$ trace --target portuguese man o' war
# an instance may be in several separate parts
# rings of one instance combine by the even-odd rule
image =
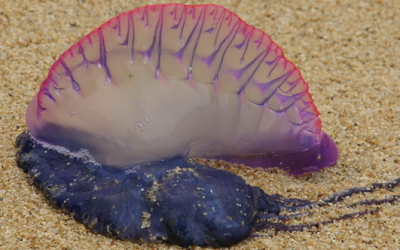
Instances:
[[[391,188],[399,184],[400,180],[364,188],[356,188],[333,195],[318,202],[296,199],[286,199],[278,195],[268,195],[258,187],[248,185],[243,179],[229,172],[198,163],[194,157],[212,158],[263,168],[278,167],[294,175],[317,171],[335,164],[339,155],[333,140],[322,131],[318,111],[298,69],[284,57],[282,50],[264,32],[247,24],[236,15],[218,5],[199,5],[167,4],[142,7],[119,15],[90,33],[61,55],[51,68],[39,91],[29,104],[26,115],[28,130],[17,137],[17,163],[53,205],[63,209],[94,232],[134,241],[141,239],[152,242],[163,242],[185,246],[193,245],[218,247],[235,245],[256,231],[271,228],[288,231],[310,228],[314,224],[286,225],[283,221],[288,218],[305,214],[280,215],[281,210],[294,211],[337,202],[355,193],[370,192],[378,188]],[[394,197],[386,200],[371,200],[363,203],[374,204],[398,200]],[[341,219],[373,211],[367,211],[336,218]],[[280,222],[270,222],[271,218]]]

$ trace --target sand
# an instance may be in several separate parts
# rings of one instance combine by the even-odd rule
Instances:
[[[295,177],[276,170],[268,171],[224,164],[223,167],[240,175],[250,184],[260,186],[267,193],[278,193],[285,196],[315,200],[333,193],[357,186],[366,186],[374,182],[384,182],[400,177],[400,87],[400,1],[366,1],[358,0],[324,1],[290,0],[284,1],[232,0],[218,2],[237,14],[250,24],[264,30],[284,51],[287,58],[296,64],[309,84],[311,93],[320,112],[324,130],[336,140],[340,153],[340,158],[336,165],[313,174]],[[76,1],[60,0],[56,2],[23,0],[17,1],[0,0],[0,219],[0,249],[180,249],[176,246],[126,242],[94,234],[69,216],[50,206],[40,191],[28,183],[26,175],[16,166],[14,142],[17,135],[26,129],[24,114],[28,103],[36,92],[51,65],[63,51],[99,25],[118,14],[147,4],[166,3],[166,1],[129,1],[125,0],[101,1],[84,0]],[[358,195],[339,204],[315,210],[316,215],[290,220],[291,223],[315,222],[334,218],[350,212],[380,208],[378,213],[345,220],[299,232],[281,232],[273,237],[261,231],[231,249],[400,249],[400,212],[399,203],[365,206],[347,209],[346,204],[369,198],[382,198],[400,194],[400,186],[392,190],[377,190],[371,195]],[[190,4],[208,3],[205,1],[175,1]]]

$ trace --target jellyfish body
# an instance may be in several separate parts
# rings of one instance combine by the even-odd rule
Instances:
[[[262,31],[246,24],[239,17],[220,6],[212,5],[191,6],[180,4],[167,4],[143,7],[117,16],[89,34],[61,55],[51,68],[38,93],[31,101],[27,110],[26,119],[29,132],[22,133],[17,140],[17,163],[53,204],[67,211],[93,231],[123,239],[165,242],[186,246],[193,245],[230,246],[249,236],[261,214],[278,214],[283,204],[256,187],[249,186],[238,176],[190,161],[190,157],[211,157],[258,167],[280,167],[292,174],[312,172],[334,164],[337,159],[337,148],[332,139],[322,131],[318,112],[298,69],[284,57],[282,50]]]

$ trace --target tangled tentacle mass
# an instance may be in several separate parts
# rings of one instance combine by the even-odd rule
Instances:
[[[44,193],[51,204],[71,214],[78,221],[84,224],[92,231],[106,235],[134,241],[142,239],[152,242],[163,242],[185,246],[194,245],[220,247],[231,246],[265,229],[273,229],[275,233],[282,231],[297,231],[351,217],[378,212],[374,209],[357,212],[326,221],[297,225],[286,225],[285,220],[294,217],[311,215],[313,207],[336,203],[353,194],[371,192],[377,189],[391,189],[399,185],[400,179],[382,184],[378,183],[364,188],[359,187],[335,194],[316,202],[297,199],[287,199],[279,195],[269,195],[257,187],[248,185],[243,179],[229,172],[177,158],[170,159],[143,165],[139,165],[123,170],[100,164],[43,146],[32,138],[29,132],[24,132],[17,138],[17,163],[28,175],[31,182]],[[396,195],[382,200],[365,200],[351,206],[378,204],[397,201],[400,196]]]

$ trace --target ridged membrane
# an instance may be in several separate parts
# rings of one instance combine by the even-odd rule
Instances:
[[[295,153],[302,152],[319,145],[324,134],[321,130],[319,114],[308,91],[308,86],[295,66],[285,58],[281,49],[262,31],[245,23],[236,15],[220,6],[212,5],[188,6],[177,4],[168,4],[143,7],[117,16],[89,34],[64,53],[52,67],[47,78],[43,81],[39,93],[32,100],[27,111],[27,123],[29,131],[37,140],[76,151],[87,149],[97,161],[105,164],[122,167],[178,156],[255,156],[267,153]]]

